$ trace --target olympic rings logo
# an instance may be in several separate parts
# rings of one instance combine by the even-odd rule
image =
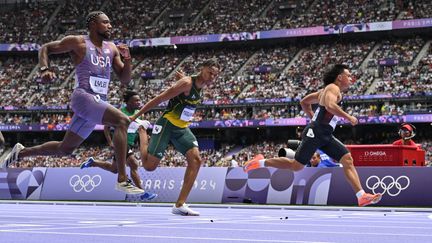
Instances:
[[[75,192],[80,192],[83,190],[86,192],[90,192],[94,190],[95,188],[101,184],[102,179],[100,175],[95,175],[91,177],[89,176],[91,175],[85,175],[81,177],[78,175],[73,175],[70,179],[68,184],[72,187]]]
[[[368,189],[372,190],[373,194],[380,193],[383,195],[386,193],[390,196],[394,197],[395,196],[399,195],[402,191],[408,188],[410,184],[410,180],[409,177],[405,176],[406,175],[400,176],[396,179],[393,177],[389,175],[386,176],[381,179],[377,176],[374,175],[369,177],[366,181],[366,185]]]

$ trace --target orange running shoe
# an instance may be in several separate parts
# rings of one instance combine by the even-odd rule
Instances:
[[[264,159],[264,156],[261,154],[257,154],[259,155],[254,156],[254,158],[246,162],[244,166],[243,165],[243,169],[245,172],[249,172],[250,170],[254,170],[259,168],[261,167],[259,161],[260,160]]]
[[[365,193],[359,198],[358,199],[358,205],[361,207],[366,206],[371,204],[375,204],[379,202],[381,200],[382,196],[383,195],[379,193],[377,194],[373,194]]]

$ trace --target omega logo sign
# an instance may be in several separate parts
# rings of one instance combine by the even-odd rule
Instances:
[[[386,156],[386,152],[384,151],[365,151],[364,154],[366,156]]]

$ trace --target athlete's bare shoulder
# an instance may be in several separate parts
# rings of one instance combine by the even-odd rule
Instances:
[[[116,55],[119,54],[119,51],[115,43],[114,43],[110,41],[107,42],[110,49],[113,50]]]
[[[323,100],[320,103],[324,102],[324,99],[332,97],[334,97],[330,99],[335,99],[336,102],[339,102],[342,98],[342,97],[339,86],[338,86],[334,84],[329,84],[323,89],[320,95],[320,101]]]
[[[322,92],[323,92],[323,95],[326,95],[330,93],[330,94],[339,96],[340,94],[340,90],[339,86],[338,86],[335,84],[330,84],[328,85],[324,88]]]
[[[77,64],[81,62],[84,57],[86,53],[86,47],[85,36],[81,35],[71,35],[64,37],[60,42],[58,46],[60,49],[63,48],[67,50],[71,56],[75,64]]]
[[[180,79],[181,80],[176,81],[176,83],[183,87],[185,86],[189,88],[186,89],[190,89],[192,86],[192,78],[190,76],[186,76]]]
[[[68,35],[61,39],[60,42],[66,43],[72,45],[76,45],[78,47],[80,45],[85,45],[85,37],[82,35]]]
[[[69,35],[70,36],[66,36],[60,40],[54,41],[44,44],[42,49],[47,47],[49,55],[50,54],[55,54],[71,52],[77,54],[83,51],[84,50],[85,52],[85,43],[84,38],[83,36]]]
[[[78,42],[83,42],[84,44],[85,40],[85,35],[70,35],[63,37],[66,38],[74,39]]]

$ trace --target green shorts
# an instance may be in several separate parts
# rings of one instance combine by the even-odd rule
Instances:
[[[148,148],[148,153],[162,160],[162,158],[170,140],[176,149],[184,155],[186,155],[186,152],[195,147],[198,147],[198,143],[196,138],[189,128],[181,128],[177,127],[170,122],[166,118],[162,117],[157,120],[157,121],[153,128],[151,137],[150,142]]]

